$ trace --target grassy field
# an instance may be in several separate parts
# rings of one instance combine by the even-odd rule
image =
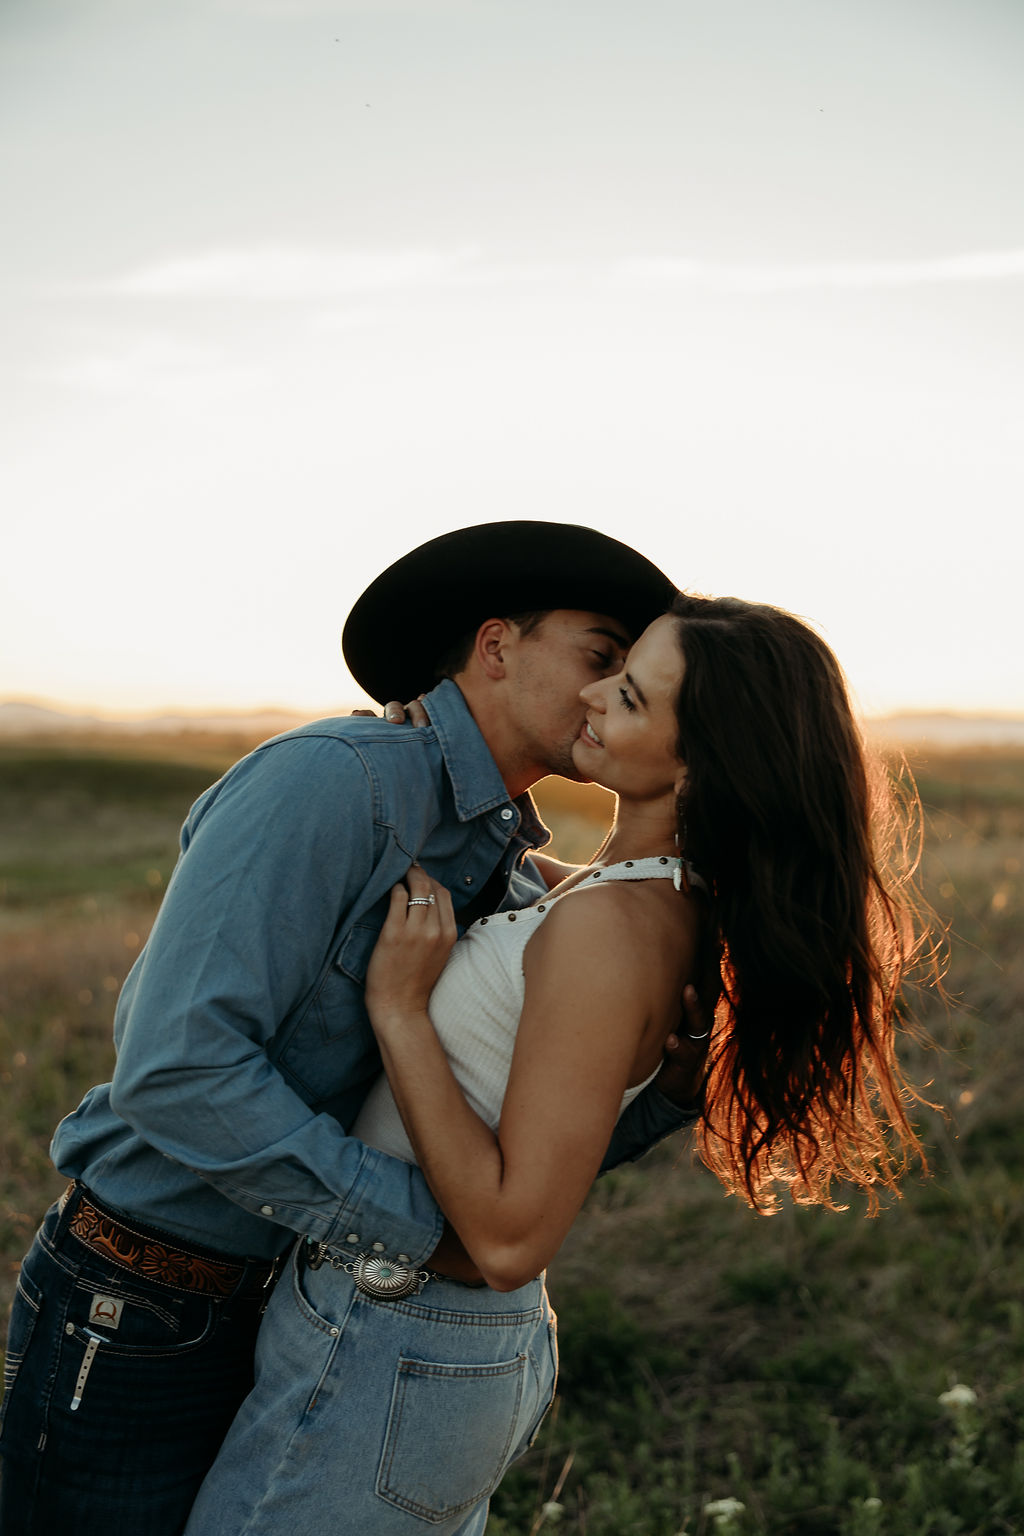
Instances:
[[[946,1536],[1024,1531],[1024,1133],[1021,1124],[1024,963],[1020,948],[1024,847],[1024,754],[980,752],[929,756],[915,764],[928,819],[924,869],[928,895],[951,933],[950,1005],[924,997],[917,1008],[938,1049],[908,1051],[911,1074],[946,1111],[918,1114],[933,1172],[909,1180],[902,1200],[870,1221],[858,1201],[839,1215],[787,1209],[767,1219],[726,1198],[684,1145],[672,1144],[600,1181],[549,1279],[561,1324],[562,1372],[558,1402],[535,1448],[506,1481],[494,1502],[488,1536],[588,1535]],[[45,1150],[54,1124],[111,1065],[110,1018],[117,990],[145,937],[175,857],[178,823],[191,800],[245,744],[197,737],[187,741],[4,745],[0,750],[0,1087],[0,1307],[6,1313],[20,1257],[44,1208],[62,1187]],[[540,795],[564,856],[586,858],[595,846],[608,797],[549,781]]]

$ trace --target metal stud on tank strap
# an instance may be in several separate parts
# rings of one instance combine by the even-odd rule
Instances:
[[[351,1276],[357,1289],[366,1295],[383,1300],[396,1300],[417,1294],[432,1277],[429,1271],[415,1269],[412,1265],[372,1252],[363,1252],[350,1259],[331,1252],[326,1243],[307,1239],[304,1252],[307,1266],[315,1271],[324,1263]]]

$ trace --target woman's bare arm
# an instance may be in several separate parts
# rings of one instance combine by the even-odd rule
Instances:
[[[421,1168],[438,1202],[487,1282],[499,1291],[515,1288],[537,1275],[557,1252],[597,1172],[641,1046],[655,1065],[670,1015],[658,1026],[657,946],[645,908],[611,885],[557,904],[530,941],[525,958],[526,994],[500,1125],[496,1135],[466,1102],[427,1014],[426,1000],[441,965],[423,959],[429,948],[428,925],[442,905],[442,888],[431,885],[437,908],[406,909],[399,897],[373,957],[367,981],[367,1002],[393,1092]],[[438,940],[442,943],[443,918],[438,916]]]

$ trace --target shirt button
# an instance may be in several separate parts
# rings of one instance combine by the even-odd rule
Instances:
[[[265,1216],[271,1216],[275,1213],[273,1205],[265,1204],[260,1207],[261,1214]]]
[[[464,883],[467,887],[473,885],[474,881],[473,877],[469,875],[464,877]]]
[[[501,819],[507,821],[512,819],[514,815],[513,810],[507,807],[500,812]]]
[[[404,1253],[399,1253],[397,1257],[399,1263],[407,1263],[411,1262],[409,1255]]]
[[[350,1244],[355,1244],[359,1242],[359,1234],[351,1233],[346,1236],[345,1241]]]
[[[385,1245],[380,1242],[375,1242],[372,1246],[373,1251],[379,1253],[385,1251]]]

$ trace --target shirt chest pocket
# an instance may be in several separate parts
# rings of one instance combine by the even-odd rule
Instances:
[[[380,1071],[380,1058],[364,1006],[364,987],[366,971],[378,934],[377,926],[361,924],[350,930],[309,1006],[294,1028],[280,1056],[278,1064],[308,1102],[345,1117],[345,1101],[353,1090],[365,1090],[366,1082]]]

